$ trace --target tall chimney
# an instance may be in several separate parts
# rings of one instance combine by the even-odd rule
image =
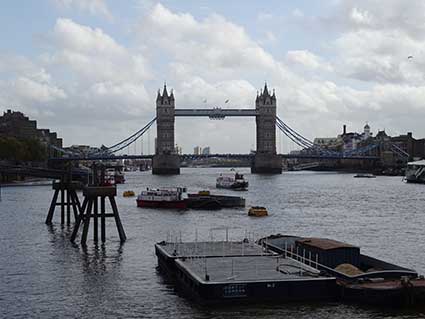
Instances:
[[[343,135],[347,134],[346,133],[346,126],[344,123],[343,128]]]

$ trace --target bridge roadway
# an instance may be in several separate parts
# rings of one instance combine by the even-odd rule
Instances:
[[[198,117],[200,116],[204,116],[212,118],[224,118],[230,116],[234,117],[247,116],[257,116],[257,109],[224,109],[216,107],[218,108],[206,109],[175,109],[174,114],[175,116],[184,117],[190,117],[194,116]]]
[[[277,154],[283,159],[326,159],[335,160],[339,159],[362,160],[378,160],[381,158],[377,156],[352,156],[330,155],[320,155],[298,154]],[[116,156],[102,156],[80,157],[72,157],[52,158],[48,160],[55,161],[86,161],[109,160],[132,159],[152,159],[154,155],[118,155]],[[214,158],[244,159],[253,159],[255,155],[253,154],[213,154],[205,155],[183,154],[179,156],[184,159],[191,159]]]

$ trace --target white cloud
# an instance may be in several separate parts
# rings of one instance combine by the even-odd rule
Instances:
[[[277,39],[275,35],[272,31],[266,31],[265,34],[265,38],[266,42],[272,43],[276,43],[277,41]]]
[[[332,71],[332,68],[330,64],[325,62],[318,56],[311,52],[307,50],[296,50],[292,51],[288,51],[286,55],[286,59],[290,65],[292,63],[302,65],[307,68],[312,69],[319,69],[323,71]]]
[[[50,36],[50,45],[53,46],[53,53],[44,56],[46,61],[59,67],[64,66],[72,69],[80,78],[90,82],[97,81],[123,82],[126,81],[142,81],[149,77],[149,68],[147,63],[142,55],[136,52],[132,52],[118,43],[100,29],[95,29],[75,23],[74,21],[67,19],[58,19],[54,28]]]
[[[273,57],[250,38],[242,27],[232,23],[217,14],[213,14],[201,21],[197,21],[192,15],[185,13],[174,13],[158,3],[143,20],[136,30],[144,43],[148,41],[158,48],[167,52],[175,62],[183,63],[190,67],[199,74],[216,73],[225,73],[229,71],[264,68],[271,70],[277,67]]]
[[[30,101],[37,103],[51,102],[60,99],[66,99],[66,92],[55,84],[50,73],[44,68],[35,64],[28,59],[22,56],[2,55],[0,58],[0,70],[4,79],[0,84],[4,95],[7,95],[12,101],[18,105]]]
[[[371,14],[367,11],[361,11],[355,7],[351,10],[350,14],[350,18],[353,23],[360,26],[362,25],[367,26],[373,26],[374,19]]]
[[[52,86],[44,82],[39,82],[29,78],[24,77],[20,77],[11,83],[11,87],[15,89],[15,93],[22,98],[30,101],[41,102],[39,103],[50,102],[58,99],[62,99],[66,98],[66,94],[63,89],[61,89],[55,86]]]
[[[379,30],[398,30],[405,33],[410,37],[423,39],[425,36],[425,26],[423,22],[424,17],[423,13],[425,10],[425,2],[418,0],[407,1],[401,0],[387,0],[384,5],[381,0],[346,0],[335,2],[333,11],[330,16],[322,19],[328,26],[333,26],[337,28],[339,32],[344,31],[348,31],[364,29]]]
[[[105,17],[110,20],[113,20],[113,16],[110,11],[107,4],[106,4],[105,0],[52,0],[56,5],[62,8],[71,9],[76,9],[83,12],[87,12],[93,15],[101,15]]]
[[[296,8],[291,12],[293,13],[291,13],[294,18],[303,18],[305,15],[303,11],[298,8]]]
[[[334,48],[337,55],[335,60],[337,72],[343,76],[367,82],[390,83],[410,83],[415,85],[424,84],[425,74],[422,69],[425,64],[425,56],[421,53],[425,51],[424,38],[425,30],[423,13],[425,9],[425,3],[421,1],[403,1],[391,0],[385,3],[385,10],[382,10],[382,2],[374,1],[345,1],[337,4],[334,13],[327,21],[333,21],[342,31],[334,43]],[[411,55],[415,56],[415,60],[406,59]]]
[[[265,12],[260,12],[257,16],[257,20],[260,22],[269,21],[273,19],[273,14]]]

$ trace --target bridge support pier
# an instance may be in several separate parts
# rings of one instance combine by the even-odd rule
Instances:
[[[282,161],[281,157],[275,154],[257,153],[255,156],[251,165],[251,173],[258,174],[282,174]]]
[[[73,211],[74,218],[76,221],[80,213],[81,207],[79,199],[75,189],[79,188],[80,184],[76,182],[54,182],[52,186],[53,190],[55,191],[51,202],[47,217],[45,223],[49,225],[52,224],[52,219],[57,205],[61,207],[61,224],[63,225],[66,219],[67,226],[71,224],[71,207]],[[60,200],[58,203],[59,193],[60,195]]]
[[[180,159],[179,155],[175,154],[155,154],[152,160],[152,174],[157,175],[176,175],[180,174]]]
[[[81,238],[81,244],[86,245],[90,223],[90,219],[93,219],[93,238],[96,243],[98,242],[99,227],[98,223],[100,218],[100,227],[101,241],[106,242],[106,218],[114,218],[120,239],[121,243],[126,242],[126,236],[119,215],[117,205],[115,200],[116,194],[116,187],[112,186],[90,186],[83,189],[84,200],[81,211],[74,226],[70,241],[74,243],[81,224],[83,225],[83,230]],[[108,198],[112,209],[112,213],[106,213],[106,199]]]

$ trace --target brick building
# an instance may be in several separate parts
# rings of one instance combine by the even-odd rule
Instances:
[[[425,158],[425,139],[417,139],[413,138],[412,134],[413,133],[409,132],[405,135],[400,135],[396,137],[391,137],[391,142],[409,154],[411,159],[418,159]]]
[[[37,128],[37,121],[31,120],[21,112],[13,111],[9,109],[0,117],[0,136],[13,137],[19,139],[37,139],[45,145],[53,145],[57,147],[62,148],[62,138],[58,138],[56,132],[52,132],[48,129],[41,129]]]

